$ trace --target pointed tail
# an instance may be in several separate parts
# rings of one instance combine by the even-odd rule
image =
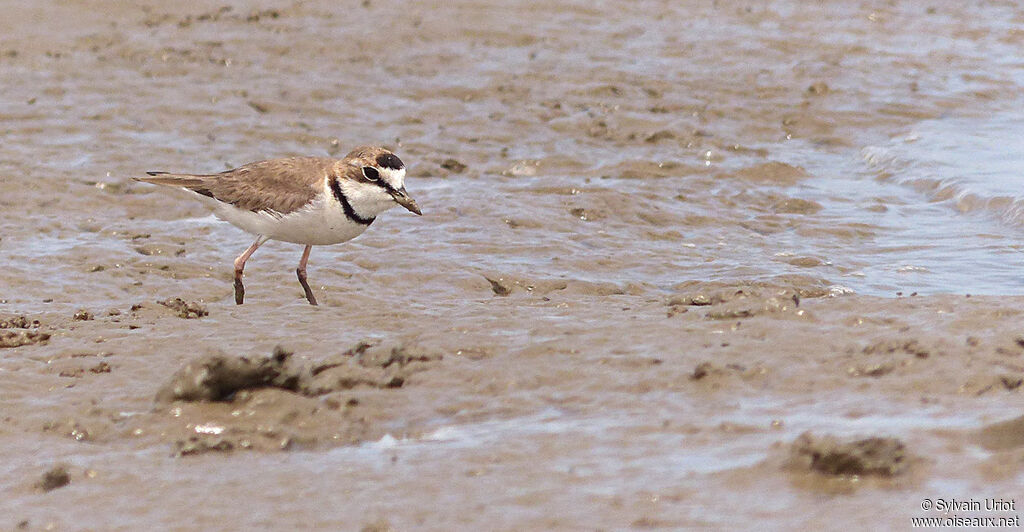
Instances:
[[[155,184],[182,187],[191,189],[204,188],[204,183],[201,176],[186,174],[174,174],[166,172],[151,171],[146,174],[150,177],[133,177],[134,180]]]

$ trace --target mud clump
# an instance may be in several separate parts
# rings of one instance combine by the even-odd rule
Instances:
[[[799,296],[794,293],[781,293],[775,296],[763,297],[757,296],[724,304],[721,308],[710,309],[705,315],[706,318],[714,320],[726,320],[753,317],[762,314],[778,313],[794,311],[799,305]]]
[[[197,319],[208,315],[209,314],[205,306],[198,302],[187,302],[179,298],[170,298],[163,301],[157,301],[157,303],[174,311],[178,317],[185,319]]]
[[[503,278],[493,279],[495,278],[485,277],[490,284],[495,295],[502,296],[508,296],[512,291],[512,283]]]
[[[166,433],[176,434],[172,454],[177,457],[207,453],[246,450],[271,452],[326,444],[335,445],[354,444],[381,437],[384,430],[371,420],[374,410],[364,408],[362,400],[352,396],[353,390],[364,390],[372,396],[381,397],[377,392],[404,387],[411,374],[425,369],[441,359],[441,355],[405,346],[365,340],[345,351],[314,362],[296,360],[291,351],[278,346],[270,357],[251,357],[211,354],[186,364],[155,394],[158,411],[166,407],[173,425]]]
[[[235,446],[231,441],[223,438],[217,438],[212,440],[208,440],[197,436],[192,436],[185,440],[180,440],[175,443],[173,455],[177,457],[202,454],[209,452],[228,452],[234,450]]]
[[[706,318],[714,320],[724,320],[750,317],[763,314],[794,311],[800,304],[800,293],[791,289],[780,289],[772,291],[741,289],[729,294],[718,294],[710,300],[718,302],[719,303],[704,314]]]
[[[748,367],[734,363],[730,363],[723,365],[714,362],[706,361],[698,364],[688,377],[691,382],[700,382],[705,389],[715,390],[727,386],[763,377],[768,373],[768,369],[759,365]]]
[[[583,221],[591,221],[597,219],[603,218],[603,216],[599,216],[594,214],[594,213],[583,208],[572,208],[568,211],[573,217]]]
[[[187,401],[221,401],[229,399],[239,390],[262,387],[277,387],[295,391],[298,386],[298,372],[288,365],[292,353],[278,346],[272,356],[253,360],[243,356],[230,356],[223,354],[208,355],[187,364],[172,376],[171,380],[158,391],[156,398],[157,404],[165,404],[176,400]]]
[[[364,341],[340,355],[329,358],[312,366],[307,373],[311,376],[300,383],[299,390],[302,394],[313,396],[364,386],[375,388],[398,388],[404,386],[409,375],[427,368],[434,362],[441,359],[441,355],[411,349],[401,345],[390,347]]]
[[[69,485],[71,478],[66,466],[62,465],[57,465],[44,473],[40,479],[35,485],[35,487],[45,492],[47,492]]]
[[[466,170],[467,166],[463,163],[453,158],[449,158],[440,163],[441,168],[448,170],[453,173],[460,173]]]
[[[292,352],[278,345],[270,357],[253,358],[220,354],[211,354],[186,364],[156,393],[156,402],[161,405],[176,401],[229,401],[238,391],[259,388],[277,388],[312,397],[363,386],[382,389],[402,387],[410,374],[424,369],[431,363],[441,359],[441,355],[417,351],[403,345],[389,346],[369,341],[363,341],[347,351],[314,363],[300,364],[293,361]]]
[[[684,283],[674,288],[682,292],[670,297],[666,302],[669,317],[686,312],[686,307],[710,307],[705,313],[706,318],[714,320],[724,320],[746,318],[764,314],[781,313],[804,315],[799,309],[801,299],[824,297],[828,295],[825,283],[821,280],[798,277],[784,284],[753,283],[740,285],[728,285],[720,283]]]
[[[814,95],[818,96],[825,95],[831,92],[830,87],[826,83],[822,81],[818,81],[809,86],[806,90],[807,94]]]
[[[838,476],[849,475],[891,477],[904,473],[909,468],[909,458],[903,442],[895,438],[874,437],[851,441],[841,441],[831,436],[817,437],[805,432],[795,440],[791,447],[790,464],[798,469],[811,470],[825,475]]]
[[[713,373],[720,373],[721,370],[709,362],[703,362],[698,364],[690,376],[690,380],[701,380]]]
[[[0,348],[13,348],[25,345],[31,345],[45,343],[50,339],[50,334],[37,331],[27,330],[19,330],[15,331],[7,330],[0,330]]]
[[[37,320],[29,321],[24,315],[16,317],[0,320],[0,329],[24,329],[37,328],[41,327],[41,323]]]
[[[1015,390],[1021,386],[1024,382],[1024,378],[1018,376],[1012,375],[1002,375],[999,379],[1004,388],[1008,390]]]
[[[45,343],[50,339],[51,334],[37,330],[42,324],[37,320],[29,320],[24,316],[17,316],[17,317],[0,320],[0,348],[13,348],[27,345],[31,345]]]

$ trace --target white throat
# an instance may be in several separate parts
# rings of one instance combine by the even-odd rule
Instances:
[[[404,187],[404,180],[406,173],[405,168],[396,169],[384,168],[380,169],[381,180],[388,184],[397,191]]]
[[[357,182],[345,179],[339,179],[339,188],[355,214],[364,219],[371,219],[383,212],[397,205],[391,195],[380,186],[368,183]],[[325,191],[330,202],[335,204],[336,208],[343,209],[342,205],[334,195],[327,184],[328,190]]]

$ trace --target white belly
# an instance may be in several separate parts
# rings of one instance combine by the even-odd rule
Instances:
[[[206,203],[213,207],[216,216],[250,233],[263,236],[269,239],[308,245],[326,245],[344,242],[352,239],[364,232],[368,226],[351,221],[345,214],[339,205],[318,201],[303,209],[281,216],[265,212],[255,212],[239,209],[207,197]]]

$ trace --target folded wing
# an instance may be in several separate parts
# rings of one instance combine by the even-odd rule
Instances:
[[[323,189],[323,180],[333,169],[335,160],[327,158],[297,157],[256,162],[217,174],[200,175],[159,172],[147,172],[148,176],[134,179],[155,184],[180,187],[234,206],[240,209],[258,212],[265,211],[282,214],[287,214],[307,206]]]

